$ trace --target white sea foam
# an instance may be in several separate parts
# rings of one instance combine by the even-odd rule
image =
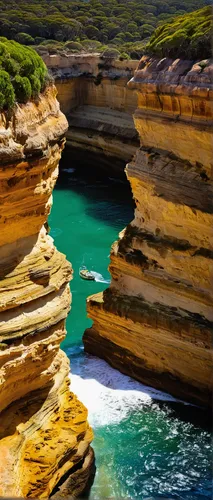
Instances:
[[[143,405],[151,404],[153,400],[170,401],[178,401],[170,395],[141,384],[130,377],[124,375],[110,366],[104,361],[92,356],[86,355],[77,362],[73,362],[73,373],[71,375],[71,389],[87,407],[89,412],[89,423],[95,428],[112,424],[116,424],[126,418],[131,410],[136,409],[140,409]]]
[[[110,280],[108,280],[104,279],[104,278],[100,273],[93,271],[91,271],[91,274],[95,277],[95,281],[98,282],[109,284],[110,282]]]

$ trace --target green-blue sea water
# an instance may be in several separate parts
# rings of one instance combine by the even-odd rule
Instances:
[[[72,297],[72,309],[67,321],[67,336],[62,346],[71,360],[72,381],[72,389],[86,405],[89,410],[89,418],[95,433],[93,445],[96,456],[96,475],[90,494],[90,499],[98,500],[103,498],[118,499],[123,498],[136,499],[170,498],[193,500],[205,500],[212,497],[211,480],[211,466],[212,460],[210,434],[205,421],[205,415],[195,407],[176,402],[172,397],[144,386],[112,369],[105,362],[84,353],[81,339],[84,329],[92,324],[86,316],[86,297],[106,288],[110,277],[107,269],[111,244],[118,236],[119,231],[133,218],[133,206],[130,188],[127,183],[112,179],[93,177],[91,172],[74,170],[75,166],[67,161],[66,171],[61,171],[54,194],[54,201],[49,223],[57,248],[66,254],[74,269],[74,277],[71,283]],[[79,268],[83,265],[95,272],[97,281],[84,281],[79,276]]]

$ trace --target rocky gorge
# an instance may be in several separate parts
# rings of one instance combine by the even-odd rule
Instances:
[[[94,324],[84,333],[84,345],[87,352],[103,358],[114,367],[140,381],[202,406],[209,406],[211,401],[212,345],[212,290],[211,286],[212,238],[211,129],[211,63],[143,57],[136,70],[137,61],[105,61],[97,55],[63,57],[51,56],[45,61],[56,79],[59,101],[68,121],[60,110],[54,85],[49,85],[39,97],[24,104],[16,104],[13,112],[1,113],[0,142],[0,267],[1,279],[0,302],[0,413],[0,495],[6,497],[51,498],[80,497],[93,473],[94,455],[90,445],[93,435],[87,419],[87,410],[72,391],[72,376],[67,355],[59,348],[66,335],[65,321],[70,309],[71,298],[69,284],[72,277],[72,269],[65,256],[56,249],[49,233],[48,219],[52,203],[52,193],[58,174],[58,166],[67,134],[67,151],[70,156],[70,165],[87,161],[87,167],[103,168],[108,176],[121,174],[127,161],[126,172],[136,205],[134,219],[120,234],[120,239],[113,244],[110,263],[111,283],[108,289],[88,298],[88,313]],[[59,218],[62,219],[62,200],[72,219],[64,222],[74,259],[74,227],[80,226],[87,211],[86,225],[91,224],[91,208],[78,202],[69,190],[70,184],[66,181],[67,186],[59,194]],[[85,379],[91,379],[90,357],[82,358],[82,347],[80,357],[86,373]],[[93,224],[94,240],[104,239],[107,226],[101,228]],[[79,189],[85,198],[91,188],[81,181]],[[76,246],[76,264],[82,250],[79,239]],[[112,204],[110,218],[121,217]],[[138,438],[142,414],[138,418]],[[81,246],[86,246],[84,232]]]
[[[104,59],[98,54],[71,54],[66,56],[53,55],[43,56],[44,61],[55,80],[61,109],[68,119],[69,127],[66,137],[66,150],[71,153],[73,163],[84,164],[86,154],[88,167],[101,169],[116,176],[123,174],[125,164],[131,159],[139,145],[138,135],[134,125],[132,116],[137,104],[136,94],[128,88],[127,84],[138,64],[136,60],[128,60]]]
[[[93,320],[93,326],[85,331],[83,339],[86,351],[107,360],[112,366],[146,384],[165,390],[178,397],[203,406],[211,406],[212,382],[212,207],[212,148],[211,137],[212,115],[212,83],[211,78],[212,64],[209,60],[194,62],[187,60],[151,57],[144,56],[128,85],[129,91],[137,92],[138,104],[134,116],[134,123],[140,137],[140,146],[134,158],[126,167],[126,173],[131,186],[136,207],[134,220],[122,232],[118,241],[112,245],[110,266],[111,286],[105,291],[89,297],[87,307],[89,317]]]
[[[69,282],[72,277],[72,269],[65,256],[56,249],[52,239],[48,234],[47,219],[52,205],[52,193],[58,174],[58,165],[64,145],[64,135],[67,129],[67,120],[60,110],[55,88],[52,84],[34,101],[19,105],[10,113],[1,112],[0,139],[0,272],[1,278],[0,301],[0,461],[0,496],[10,497],[59,498],[64,495],[72,494],[72,498],[80,495],[85,488],[92,469],[93,452],[90,446],[92,431],[87,421],[87,410],[70,390],[69,360],[59,346],[66,334],[65,321],[70,308],[71,299]]]

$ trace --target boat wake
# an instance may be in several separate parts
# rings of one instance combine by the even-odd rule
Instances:
[[[110,280],[108,280],[104,279],[104,278],[100,273],[93,271],[91,271],[91,274],[95,277],[95,281],[97,282],[109,284],[110,282]]]
[[[104,283],[109,284],[110,284],[110,280],[108,279],[107,281],[102,275],[102,274],[97,272],[90,269],[89,273],[90,272],[93,275],[96,282]],[[80,271],[80,270],[87,269],[87,268],[85,264],[85,260],[88,260],[88,257],[91,255],[87,253],[84,253],[80,267],[79,268],[79,273]]]
[[[71,355],[71,367],[72,371],[71,378],[71,389],[87,407],[89,412],[88,416],[90,424],[95,428],[115,424],[117,424],[127,417],[129,413],[133,410],[141,409],[144,405],[153,404],[154,400],[175,402],[177,399],[167,394],[144,385],[138,382],[114,369],[101,359],[86,354],[82,354],[74,359]]]

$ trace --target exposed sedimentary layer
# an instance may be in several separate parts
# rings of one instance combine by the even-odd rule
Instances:
[[[81,164],[85,163],[85,153],[87,158],[87,165],[96,170],[106,170],[107,174],[124,175],[124,167],[127,161],[134,156],[138,143],[138,136],[133,124],[133,120],[130,114],[104,107],[90,106],[80,106],[75,111],[74,109],[68,119],[69,125],[69,129],[67,133],[67,148],[72,147],[72,158],[73,164]]]
[[[138,65],[138,61],[131,60],[123,61],[112,59],[104,59],[98,54],[73,54],[64,56],[53,55],[49,56],[44,55],[43,59],[55,79],[58,92],[58,97],[62,111],[67,115],[72,109],[85,104],[96,106],[108,107],[130,113],[134,111],[136,104],[136,95],[127,88],[126,84],[133,74]]]
[[[207,406],[211,404],[212,379],[212,328],[213,324],[212,253],[213,204],[211,171],[212,157],[211,128],[212,124],[212,111],[211,107],[212,87],[211,76],[212,66],[210,62],[193,64],[189,61],[148,59],[144,57],[128,86],[138,91],[138,107],[134,115],[135,124],[140,136],[140,147],[134,159],[126,168],[136,206],[134,220],[120,235],[120,240],[112,246],[110,269],[112,280],[109,289],[88,299],[88,314],[94,321],[93,326],[84,333],[84,344],[87,351],[102,357],[114,366],[143,382],[168,391],[181,398]]]
[[[0,319],[0,496],[44,498],[57,493],[57,487],[69,474],[70,494],[76,495],[82,492],[90,474],[93,461],[93,454],[90,448],[92,433],[87,421],[87,411],[69,389],[69,363],[67,357],[60,349],[60,344],[66,335],[65,320],[70,308],[70,297],[69,282],[72,276],[72,270],[64,255],[58,252],[44,226],[52,204],[52,191],[58,175],[58,165],[64,143],[64,134],[67,128],[67,122],[56,99],[56,89],[52,86],[41,96],[36,104],[32,102],[17,107],[11,118],[2,113],[0,117]]]
[[[56,84],[58,91],[58,97],[62,111],[66,114],[69,124],[69,129],[67,133],[67,147],[72,148],[72,160],[74,164],[77,159],[80,163],[85,157],[85,149],[92,162],[100,167],[108,160],[106,167],[116,173],[123,172],[125,163],[131,160],[139,144],[137,132],[135,128],[132,116],[136,106],[136,94],[127,87],[127,83],[137,65],[137,61],[104,60],[97,54],[58,56],[44,56],[45,62],[56,79]]]

